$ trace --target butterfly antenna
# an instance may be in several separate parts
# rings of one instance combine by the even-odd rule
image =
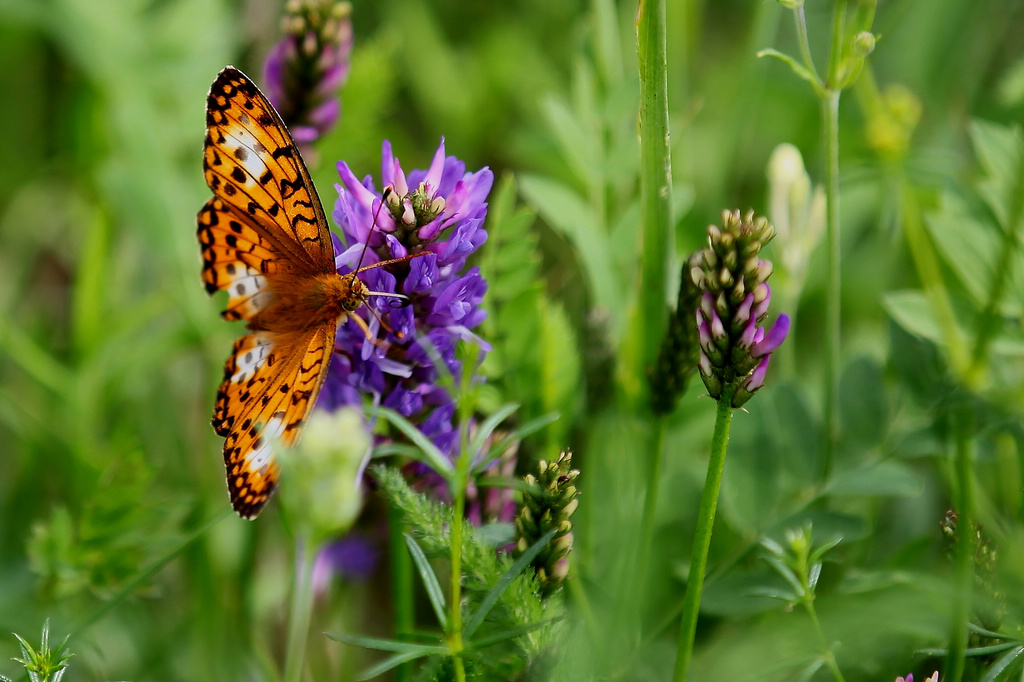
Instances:
[[[379,214],[388,198],[393,191],[392,187],[389,185],[383,190],[381,201],[374,215],[372,224],[358,261],[357,260],[356,272],[360,271],[361,264],[367,249],[375,227],[377,227],[377,222]]]

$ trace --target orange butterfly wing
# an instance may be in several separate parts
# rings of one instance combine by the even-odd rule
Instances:
[[[228,308],[221,314],[228,320],[251,320],[274,301],[274,280],[281,275],[303,278],[335,272],[334,250],[324,212],[297,148],[277,112],[247,76],[230,66],[220,72],[210,91],[207,103],[207,131],[204,153],[204,176],[214,195],[199,212],[197,233],[204,262],[202,275],[208,292],[229,291]],[[335,324],[327,323],[288,335],[259,330],[238,339],[227,361],[212,420],[217,434],[225,438],[224,457],[233,508],[244,518],[255,518],[272,493],[280,476],[273,449],[276,442],[293,445],[320,392],[334,346]],[[264,327],[272,326],[272,320],[262,320]]]

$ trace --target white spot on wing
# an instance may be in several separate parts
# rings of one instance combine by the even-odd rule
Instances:
[[[234,383],[240,383],[245,381],[251,376],[251,372],[257,369],[263,365],[273,349],[273,343],[268,339],[259,335],[257,338],[257,345],[249,349],[243,350],[236,355],[235,360],[237,370],[230,380]]]

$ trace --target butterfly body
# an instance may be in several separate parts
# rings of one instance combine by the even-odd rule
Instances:
[[[268,277],[268,286],[271,296],[269,304],[249,320],[248,327],[256,331],[264,331],[283,336],[303,332],[329,324],[335,325],[346,316],[365,304],[370,293],[368,287],[353,274],[340,276],[333,273],[311,276],[290,276]]]

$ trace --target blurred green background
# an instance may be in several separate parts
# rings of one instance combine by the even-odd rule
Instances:
[[[194,215],[209,194],[200,172],[206,91],[220,68],[231,63],[259,78],[263,56],[279,35],[280,3],[261,0],[5,0],[0,3],[0,493],[0,630],[34,639],[48,617],[56,637],[75,630],[70,680],[272,680],[282,652],[292,546],[273,506],[255,523],[225,518],[96,619],[103,605],[227,505],[219,442],[208,424],[221,365],[238,329],[222,321],[200,285]],[[713,558],[720,579],[709,583],[697,659],[699,679],[791,679],[812,646],[802,620],[748,595],[768,571],[755,559],[757,538],[815,517],[815,532],[843,531],[840,566],[826,568],[824,617],[852,679],[887,679],[933,664],[913,651],[945,644],[944,563],[937,529],[952,488],[943,413],[934,406],[943,373],[936,347],[894,326],[880,303],[884,293],[918,286],[902,230],[903,187],[920,192],[928,209],[949,186],[969,187],[981,174],[969,136],[972,118],[1011,125],[1024,109],[1024,4],[1018,0],[880,0],[874,31],[880,38],[859,86],[844,96],[840,121],[843,242],[844,413],[851,422],[838,470],[862,475],[838,484],[818,471],[824,254],[812,252],[807,280],[785,301],[799,322],[761,397],[737,416]],[[607,387],[637,268],[637,85],[632,3],[526,0],[504,2],[383,0],[354,3],[355,48],[339,127],[320,143],[313,177],[330,214],[336,161],[344,158],[359,176],[379,173],[381,140],[390,139],[405,168],[426,167],[440,137],[469,168],[517,174],[523,204],[538,214],[510,256],[484,248],[483,268],[537,272],[544,312],[536,332],[534,382],[502,375],[503,328],[515,327],[514,314],[494,314],[497,359],[489,367],[496,391],[532,416],[556,409],[564,415],[554,431],[523,444],[525,457],[543,457],[572,445],[584,480],[577,536],[577,581],[593,594],[615,594],[615,585],[643,581],[647,637],[605,647],[598,658],[624,679],[666,679],[713,408],[698,384],[684,397],[671,422],[651,576],[624,575],[646,454],[631,440],[632,419],[609,407]],[[800,149],[815,185],[824,176],[818,105],[809,88],[778,61],[755,58],[767,46],[796,53],[791,14],[769,0],[668,1],[669,80],[678,260],[703,243],[705,227],[726,207],[769,211],[765,169],[773,148],[786,141]],[[980,467],[982,519],[1002,544],[1007,576],[1024,567],[1020,458],[1020,386],[985,408]],[[319,602],[314,628],[390,635],[387,581],[349,583],[336,578]],[[314,636],[309,650],[316,679],[348,679],[369,657]],[[815,58],[822,64],[833,3],[808,0],[806,9]],[[612,254],[606,282],[581,247],[597,240]],[[1017,621],[1019,577],[1002,588]],[[0,635],[0,661],[17,654],[15,639]]]

